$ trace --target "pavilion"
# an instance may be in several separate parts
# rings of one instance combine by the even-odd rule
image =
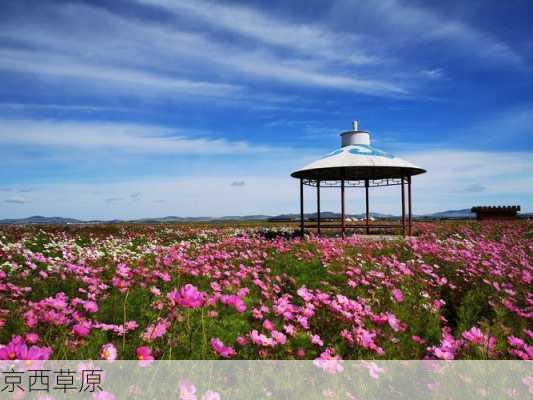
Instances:
[[[368,235],[373,228],[386,229],[401,229],[403,235],[411,235],[412,213],[411,177],[427,171],[409,162],[379,150],[370,145],[370,132],[358,130],[357,121],[353,121],[351,131],[341,133],[341,148],[338,149],[292,173],[291,176],[300,180],[300,232],[302,237],[306,228],[316,229],[319,235],[324,228],[340,229],[343,237],[347,229],[364,229]],[[381,222],[371,223],[369,209],[369,188],[391,186],[401,185],[401,193],[402,214],[400,223]],[[320,193],[321,187],[341,187],[341,214],[340,223],[321,221],[320,206]],[[354,223],[346,220],[345,205],[345,187],[365,188],[365,195],[366,217],[363,223]],[[316,221],[304,222],[304,185],[316,187],[317,215]],[[407,217],[406,214],[406,185],[407,187]]]

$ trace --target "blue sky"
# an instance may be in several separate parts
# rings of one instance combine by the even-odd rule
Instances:
[[[36,214],[88,218],[133,218],[171,215],[175,216],[273,214],[298,211],[298,184],[289,173],[339,146],[339,133],[350,128],[351,120],[357,119],[361,128],[371,130],[373,145],[427,168],[428,173],[414,178],[414,213],[421,213],[486,204],[521,204],[523,211],[533,211],[533,80],[532,1],[467,1],[432,2],[383,0],[210,2],[205,0],[63,1],[6,1],[0,7],[0,218],[23,217]],[[399,213],[398,188],[372,192],[374,211]],[[323,209],[335,211],[339,208],[337,191],[325,192]],[[362,211],[362,193],[354,191],[349,194],[348,212]],[[307,211],[314,211],[314,204],[308,203]]]

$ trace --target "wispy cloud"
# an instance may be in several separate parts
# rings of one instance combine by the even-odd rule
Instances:
[[[55,77],[60,77],[62,81],[66,78],[74,78],[97,83],[107,90],[111,87],[126,90],[130,92],[132,88],[136,87],[140,94],[148,90],[186,95],[220,97],[237,92],[241,88],[235,85],[194,80],[177,79],[165,74],[157,74],[125,67],[119,68],[100,65],[92,65],[87,62],[83,63],[71,57],[57,56],[47,52],[38,52],[34,50],[0,50],[0,58],[2,58],[0,69],[11,70],[39,75],[51,75]]]
[[[386,73],[380,76],[367,69],[347,68],[374,62],[376,57],[364,54],[364,46],[356,35],[333,33],[326,28],[285,21],[249,8],[196,3],[168,3],[165,9],[171,12],[177,7],[210,28],[232,29],[236,33],[257,40],[263,45],[250,47],[244,40],[228,41],[216,33],[187,31],[177,28],[178,24],[156,24],[146,20],[130,20],[99,8],[82,5],[71,5],[63,9],[53,9],[52,14],[60,22],[44,32],[33,25],[25,26],[26,22],[10,25],[0,32],[0,36],[24,43],[29,50],[4,49],[0,52],[2,69],[52,77],[62,82],[69,79],[97,83],[99,90],[120,89],[136,96],[146,95],[145,90],[155,90],[161,93],[236,98],[260,98],[252,92],[258,89],[252,83],[258,79],[272,79],[282,84],[334,89],[378,96],[403,96],[410,90],[398,82],[392,82]],[[73,26],[70,21],[74,14],[81,15],[95,23]],[[206,76],[219,77],[223,70],[225,82],[206,80]],[[217,19],[210,16],[210,7],[220,8]],[[235,24],[233,12],[250,19],[241,19],[239,24]],[[103,28],[87,30],[83,27],[94,25]],[[278,46],[287,47],[291,52],[280,52]],[[80,41],[84,43],[84,52],[78,51]],[[243,92],[243,85],[249,90]],[[97,89],[90,86],[85,89]]]
[[[484,191],[487,190],[487,187],[482,185],[476,184],[472,184],[467,186],[461,191],[468,193],[479,193]]]
[[[508,44],[492,34],[484,31],[461,19],[438,13],[424,6],[414,5],[406,1],[392,0],[383,0],[378,3],[363,1],[357,1],[357,7],[353,7],[353,1],[345,2],[341,10],[350,10],[350,14],[359,13],[390,39],[392,45],[396,45],[400,42],[407,43],[412,46],[416,43],[425,43],[440,42],[444,49],[459,51],[462,58],[466,57],[470,60],[475,59],[509,65],[522,66],[524,62],[522,56]]]
[[[230,185],[230,186],[237,187],[241,187],[246,185],[246,182],[243,180],[239,180],[241,181],[233,181]]]
[[[192,1],[187,0],[178,2],[165,0],[137,0],[142,4],[155,5],[179,15],[185,15],[209,26],[232,32],[264,44],[287,49],[312,56],[345,64],[362,65],[382,62],[377,56],[368,54],[364,46],[365,40],[369,40],[363,35],[351,34],[345,31],[335,32],[324,26],[310,24],[281,17],[273,13],[268,14],[248,6],[235,4],[229,5],[218,2],[212,2],[200,0]]]
[[[119,202],[125,200],[121,197],[112,197],[104,199],[105,202],[108,203],[112,203]]]
[[[425,77],[431,79],[439,79],[443,77],[444,76],[444,72],[442,68],[435,68],[433,69],[429,69],[420,71],[420,74]]]
[[[0,128],[0,143],[4,144],[34,146],[49,148],[72,148],[89,150],[106,149],[112,149],[118,151],[132,151],[140,153],[177,154],[208,154],[212,155],[231,154],[250,154],[265,153],[273,150],[268,146],[253,146],[243,141],[231,141],[215,137],[210,137],[205,134],[199,137],[197,131],[195,138],[188,135],[186,129],[168,127],[152,125],[117,123],[98,122],[35,120],[2,120]]]
[[[5,203],[18,204],[26,204],[31,203],[31,199],[26,197],[16,196],[12,197],[11,197],[4,200]]]

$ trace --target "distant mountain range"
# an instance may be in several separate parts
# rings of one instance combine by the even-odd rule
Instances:
[[[0,220],[0,224],[5,225],[53,224],[92,224],[115,223],[127,222],[130,223],[170,223],[203,222],[210,222],[214,223],[218,222],[235,221],[239,222],[250,221],[280,221],[299,220],[299,214],[284,214],[275,216],[259,215],[212,217],[207,216],[203,217],[186,217],[170,216],[159,218],[146,218],[131,220],[80,220],[71,218],[55,217],[33,216],[27,218],[17,219],[6,219]],[[474,218],[475,214],[471,213],[470,209],[462,209],[460,210],[450,210],[429,214],[413,216],[418,220],[441,219],[467,219]],[[371,217],[377,219],[398,219],[399,216],[389,214],[375,213],[370,213]],[[321,219],[336,218],[340,218],[340,214],[332,212],[321,212]],[[308,213],[303,215],[305,219],[316,219],[317,213]],[[364,218],[364,214],[352,214],[345,216],[348,218]],[[531,213],[518,214],[523,217],[532,216]]]

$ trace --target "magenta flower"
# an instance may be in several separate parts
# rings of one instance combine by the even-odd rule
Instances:
[[[392,290],[392,294],[395,300],[399,303],[403,302],[403,294],[401,290],[395,288],[395,289]]]
[[[85,337],[89,336],[89,335],[91,331],[91,323],[86,321],[81,321],[83,322],[78,323],[73,326],[72,331],[76,336]]]
[[[98,306],[96,302],[92,301],[86,301],[83,305],[84,309],[88,312],[95,313],[98,311]]]
[[[471,329],[466,331],[462,333],[462,337],[467,340],[473,344],[483,344],[485,339],[484,335],[480,329],[476,327],[472,327]]]
[[[42,361],[48,360],[52,352],[51,348],[35,346],[28,347],[20,336],[16,336],[6,345],[0,347],[0,360],[26,360],[25,366],[32,364],[27,361]]]
[[[235,350],[231,347],[229,346],[225,346],[223,342],[218,338],[212,338],[211,341],[211,346],[214,351],[221,357],[226,358],[231,358],[235,356],[236,354]]]
[[[206,293],[199,291],[196,287],[191,284],[187,284],[179,290],[173,289],[167,296],[173,305],[179,305],[186,308],[199,308],[203,306],[205,302],[206,298]]]
[[[4,346],[0,347],[0,360],[14,360],[18,359],[19,346],[20,348],[21,344],[17,343],[14,343],[13,341]]]
[[[150,365],[154,360],[154,358],[149,347],[145,346],[141,346],[136,349],[136,356],[139,361],[139,366],[142,367],[146,367]]]

